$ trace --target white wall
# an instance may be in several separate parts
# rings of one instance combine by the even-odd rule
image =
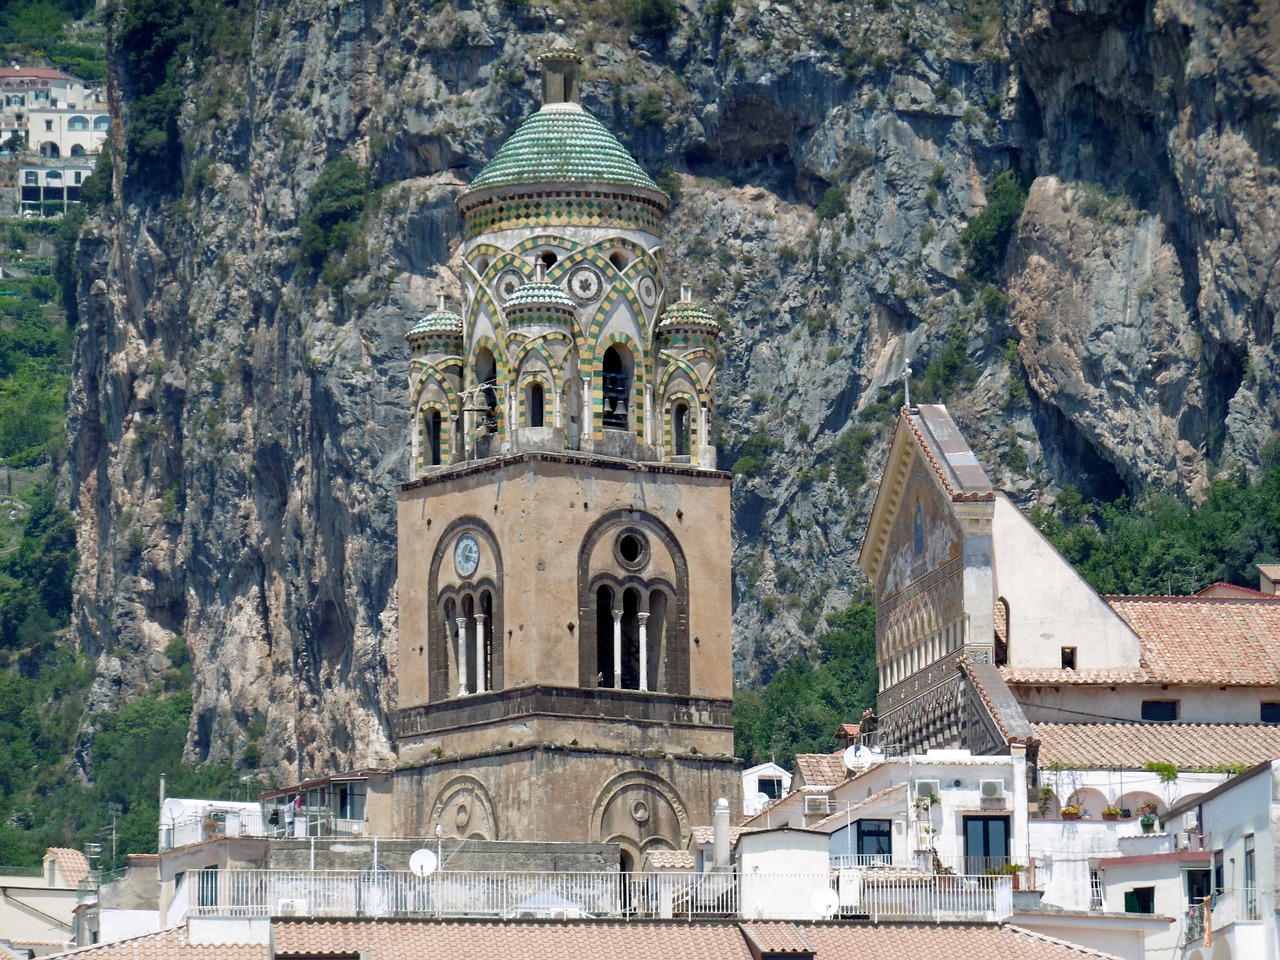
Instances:
[[[1179,686],[1164,690],[1152,685],[1117,685],[1113,691],[1109,686],[1091,687],[1079,685],[1037,686],[1018,684],[1015,693],[1030,722],[1073,722],[1111,719],[1140,721],[1142,700],[1177,700],[1179,704],[1179,721],[1206,723],[1259,723],[1261,718],[1260,705],[1263,701],[1280,701],[1280,688],[1230,687],[1224,692],[1217,686]]]
[[[1068,645],[1077,649],[1076,670],[1138,666],[1140,654],[1138,637],[1022,514],[1006,495],[997,491],[993,527],[995,570],[994,597],[1005,597],[1009,607],[1008,664],[1012,667],[1061,668],[1061,648]]]
[[[826,835],[792,830],[781,830],[757,834],[743,834],[738,841],[738,873],[740,888],[740,914],[745,919],[822,919],[813,902],[814,892],[831,886]]]

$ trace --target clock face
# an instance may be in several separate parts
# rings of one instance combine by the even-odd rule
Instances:
[[[474,573],[478,565],[479,557],[479,545],[474,536],[468,533],[460,537],[455,547],[455,569],[460,576],[466,577]]]
[[[594,269],[584,264],[575,268],[570,274],[568,280],[569,290],[573,297],[581,302],[586,303],[592,302],[599,298],[603,289],[603,282],[599,273]]]
[[[524,282],[524,276],[517,270],[513,268],[504,271],[498,278],[496,286],[499,297],[505,302],[511,298]]]

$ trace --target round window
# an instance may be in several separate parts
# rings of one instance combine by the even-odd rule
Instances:
[[[638,569],[647,564],[649,557],[649,547],[647,539],[643,533],[634,529],[628,529],[621,532],[616,539],[614,545],[614,550],[616,558],[621,565],[631,569]]]

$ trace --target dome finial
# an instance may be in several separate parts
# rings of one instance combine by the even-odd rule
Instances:
[[[584,59],[562,35],[557,34],[543,53],[537,57],[542,76],[542,101],[544,106],[559,104],[580,104],[580,67]],[[556,20],[557,29],[563,28],[564,20]]]

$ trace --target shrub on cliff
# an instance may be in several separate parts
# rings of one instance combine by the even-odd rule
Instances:
[[[1027,191],[1012,171],[1005,171],[997,176],[988,187],[986,207],[961,231],[960,241],[972,264],[971,273],[977,279],[989,282],[999,277],[1006,252],[1015,230],[1027,197]]]
[[[357,227],[367,205],[369,190],[366,171],[349,158],[341,157],[326,165],[310,191],[300,223],[301,233],[297,256],[299,264],[312,276],[320,274],[327,268],[339,265],[358,234]],[[329,269],[324,279],[332,286],[340,286],[334,270]]]

